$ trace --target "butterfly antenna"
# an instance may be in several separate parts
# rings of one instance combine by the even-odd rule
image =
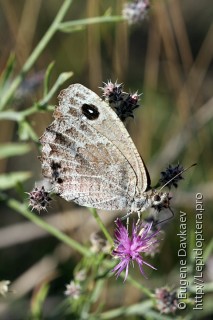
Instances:
[[[160,191],[172,181],[177,177],[192,167],[198,164],[196,163],[193,164],[184,169],[180,172],[178,173],[163,185],[159,190]]]

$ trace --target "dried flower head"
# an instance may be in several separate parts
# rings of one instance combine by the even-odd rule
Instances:
[[[44,186],[40,187],[36,187],[30,192],[26,194],[29,194],[29,206],[32,207],[32,210],[36,209],[39,213],[42,210],[47,210],[47,206],[48,207],[51,200],[52,200],[50,196],[49,197],[50,192],[46,191],[44,187]]]
[[[177,293],[176,291],[172,291],[167,287],[163,287],[161,288],[157,288],[155,291],[156,308],[162,313],[166,314],[170,313],[174,313],[177,310],[178,306],[178,302]]]
[[[0,295],[4,296],[5,297],[9,290],[8,288],[10,283],[11,283],[11,282],[7,280],[3,280],[1,281],[0,282]]]
[[[137,23],[143,21],[147,14],[150,7],[150,5],[149,0],[136,0],[132,2],[125,3],[122,11],[122,15],[127,19],[129,24],[132,24]]]
[[[139,96],[136,92],[134,95],[133,95],[123,92],[121,96],[119,101],[112,101],[110,104],[111,107],[114,108],[118,116],[122,121],[126,120],[126,118],[130,117],[134,118],[133,110],[139,107],[140,105],[138,104]]]
[[[103,96],[105,100],[109,103],[110,107],[116,112],[118,116],[122,121],[126,120],[126,118],[130,117],[134,117],[133,112],[133,110],[139,107],[140,106],[138,103],[140,95],[136,92],[133,94],[127,93],[123,91],[123,86],[122,84],[118,84],[117,82],[113,83],[109,80],[108,83],[104,83],[104,86],[102,87],[101,88],[103,92]]]
[[[78,271],[75,273],[75,279],[77,282],[81,282],[85,280],[87,275],[86,272],[86,270],[84,269],[82,269]]]
[[[121,94],[123,89],[123,84],[118,84],[116,80],[115,84],[110,81],[106,82],[108,83],[103,82],[104,87],[100,87],[101,90],[102,88],[103,93],[103,97],[107,100],[119,100]]]
[[[110,251],[110,245],[108,241],[99,236],[99,234],[94,232],[90,236],[90,241],[92,245],[91,247],[91,251],[95,253],[103,252],[104,253],[109,253]]]
[[[134,263],[136,261],[143,276],[146,277],[143,268],[144,264],[156,270],[153,266],[143,260],[141,253],[145,253],[151,249],[157,241],[156,236],[158,234],[159,230],[151,233],[150,231],[152,227],[152,223],[133,225],[132,230],[132,235],[133,236],[129,237],[128,230],[122,224],[120,218],[115,221],[117,228],[115,231],[115,238],[116,236],[115,244],[115,248],[112,253],[112,255],[121,261],[116,265],[112,271],[115,272],[117,277],[118,277],[123,270],[126,269],[124,282],[128,276],[129,266],[130,262]]]
[[[167,182],[168,184],[166,185],[170,190],[173,185],[176,189],[178,186],[178,182],[183,179],[181,172],[185,169],[179,164],[173,166],[171,165],[169,165],[166,169],[166,170],[161,172],[161,177],[159,181],[160,186],[161,185],[165,185]]]
[[[77,283],[76,283],[73,281],[71,281],[69,285],[68,283],[66,286],[66,291],[64,293],[65,295],[71,297],[69,298],[78,299],[80,297],[81,291],[81,286]]]

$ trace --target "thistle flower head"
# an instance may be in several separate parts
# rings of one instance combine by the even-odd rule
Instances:
[[[162,313],[166,314],[170,313],[174,313],[177,310],[178,306],[178,300],[176,291],[172,291],[167,287],[163,287],[161,288],[157,288],[155,291],[156,308]]]
[[[73,281],[71,281],[69,285],[68,283],[66,286],[66,291],[64,293],[65,295],[71,297],[69,298],[78,299],[80,297],[81,291],[81,286],[77,283],[76,283]]]
[[[156,235],[158,234],[159,230],[154,232],[150,232],[153,223],[142,224],[138,225],[133,224],[132,230],[132,234],[130,237],[127,230],[122,223],[120,219],[117,219],[116,222],[117,230],[116,228],[115,235],[116,238],[115,243],[115,248],[112,253],[112,255],[121,261],[116,265],[112,271],[115,272],[117,277],[120,275],[123,270],[126,270],[124,282],[128,276],[129,266],[130,263],[136,261],[143,276],[146,277],[143,269],[143,265],[146,265],[156,270],[153,266],[146,262],[144,260],[141,254],[146,252],[150,250],[159,240],[156,239]]]
[[[161,177],[159,181],[160,186],[161,185],[166,185],[164,184],[168,183],[167,186],[170,190],[173,185],[176,189],[178,186],[179,181],[183,179],[181,172],[185,169],[179,164],[176,165],[170,165],[165,169],[166,170],[161,172]]]
[[[52,200],[50,196],[48,195],[50,194],[49,192],[45,190],[44,186],[40,187],[36,187],[30,192],[26,194],[29,194],[29,206],[32,207],[32,210],[36,209],[39,213],[42,210],[47,210],[47,206],[48,207],[51,200]]]
[[[119,84],[118,85],[117,80],[114,84],[110,79],[107,83],[103,82],[104,87],[100,87],[101,90],[102,88],[103,93],[103,97],[108,100],[112,99],[115,100],[119,99],[120,96],[122,92],[123,87],[123,83]]]
[[[133,94],[127,93],[123,91],[123,86],[122,84],[118,84],[117,82],[113,83],[109,80],[106,84],[105,82],[103,87],[101,87],[101,88],[103,92],[103,96],[105,100],[109,103],[110,107],[116,112],[118,116],[122,121],[126,120],[126,118],[130,117],[134,118],[133,111],[133,110],[139,107],[140,106],[138,103],[140,96],[141,95],[136,92]]]

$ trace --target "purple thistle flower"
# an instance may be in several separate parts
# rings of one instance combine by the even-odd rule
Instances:
[[[117,278],[125,268],[126,269],[124,281],[125,281],[128,275],[129,267],[130,262],[136,261],[138,265],[141,272],[145,278],[147,278],[144,272],[143,268],[143,264],[144,264],[156,270],[156,268],[151,265],[143,260],[141,253],[146,253],[148,250],[150,253],[150,247],[154,246],[159,240],[155,238],[159,231],[159,230],[155,231],[151,234],[152,223],[141,224],[137,225],[133,224],[132,231],[132,235],[133,236],[129,237],[128,230],[122,225],[120,218],[115,221],[117,227],[115,231],[115,238],[116,236],[115,244],[115,248],[112,253],[113,257],[120,259],[120,262],[116,265],[112,271],[116,273]]]

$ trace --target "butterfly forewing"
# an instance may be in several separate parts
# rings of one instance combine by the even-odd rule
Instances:
[[[46,130],[40,140],[43,146],[41,159],[43,175],[51,180],[53,185],[53,190],[66,200],[72,200],[81,205],[93,207],[108,210],[127,209],[131,207],[131,203],[137,193],[145,191],[147,186],[147,182],[146,173],[141,159],[126,129],[123,124],[111,108],[94,93],[90,90],[79,84],[75,84],[62,91],[59,97],[59,105],[56,109],[54,114],[55,120]]]

